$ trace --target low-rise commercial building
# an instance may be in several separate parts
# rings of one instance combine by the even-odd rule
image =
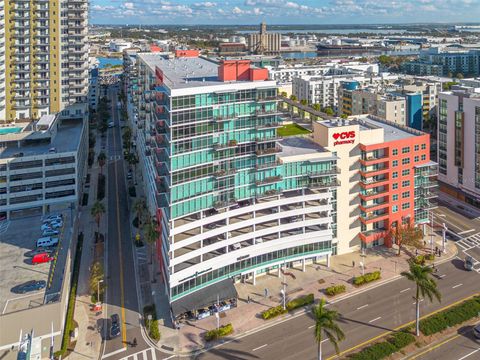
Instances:
[[[220,286],[227,294],[233,294],[232,279],[256,282],[259,276],[286,266],[304,266],[307,262],[325,260],[328,264],[330,256],[380,244],[393,245],[388,229],[407,221],[422,223],[428,219],[428,212],[432,205],[429,201],[436,165],[429,158],[429,135],[369,115],[356,119],[313,122],[313,137],[278,138],[277,129],[281,124],[277,103],[278,88],[275,81],[267,80],[265,69],[252,68],[248,61],[225,61],[218,64],[202,58],[167,58],[150,54],[140,54],[138,60],[140,79],[146,89],[141,100],[149,114],[136,128],[140,162],[151,212],[157,215],[160,233],[157,249],[163,279],[174,317],[203,308]]]
[[[445,192],[459,199],[480,208],[480,88],[475,88],[459,86],[454,86],[452,91],[440,93],[439,98],[438,131],[438,153],[440,189]]]

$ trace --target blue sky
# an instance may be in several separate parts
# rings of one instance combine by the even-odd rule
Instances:
[[[264,20],[271,24],[341,24],[427,22],[480,22],[480,0],[318,0],[208,0],[91,0],[91,22],[95,24],[171,24],[175,25],[210,24],[256,24]]]

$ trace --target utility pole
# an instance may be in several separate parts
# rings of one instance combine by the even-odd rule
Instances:
[[[445,223],[443,223],[442,234],[442,252],[445,253],[446,251],[446,232],[448,229]]]

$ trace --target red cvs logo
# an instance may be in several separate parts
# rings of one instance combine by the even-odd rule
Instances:
[[[355,136],[356,136],[355,131],[349,131],[347,132],[335,133],[334,132],[333,137],[335,140],[333,146],[344,144],[353,144]]]

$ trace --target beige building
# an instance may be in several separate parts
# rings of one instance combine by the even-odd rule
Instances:
[[[261,54],[276,54],[280,52],[281,42],[281,33],[268,33],[266,29],[266,23],[262,22],[259,33],[253,33],[249,34],[247,43],[248,49],[250,53]]]
[[[82,117],[86,110],[88,87],[88,51],[87,40],[88,4],[87,0],[31,1],[11,0],[13,1],[1,1],[0,11],[2,18],[0,29],[0,87],[0,122],[11,122],[17,119],[29,119],[36,120],[45,115],[61,112],[65,117]]]

